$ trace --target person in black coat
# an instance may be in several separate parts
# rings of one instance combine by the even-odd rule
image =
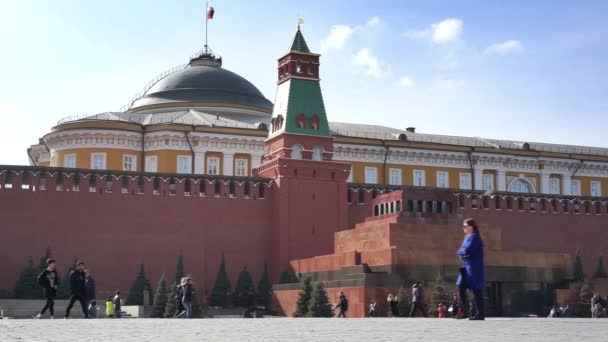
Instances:
[[[346,318],[345,314],[348,309],[348,301],[346,297],[342,291],[340,292],[339,301],[335,308],[339,310],[338,317],[339,318]]]
[[[47,268],[40,273],[37,278],[38,283],[44,290],[44,294],[46,299],[46,303],[40,312],[35,318],[41,318],[48,308],[51,318],[55,317],[54,316],[54,301],[56,297],[56,291],[59,285],[59,281],[56,269],[56,261],[53,259],[46,260]]]
[[[86,296],[86,278],[84,270],[85,264],[83,261],[78,261],[76,265],[76,269],[70,273],[70,288],[71,294],[67,308],[66,307],[65,318],[69,318],[71,310],[75,302],[79,300],[80,306],[81,304],[83,314],[85,318],[89,317],[87,309]]]

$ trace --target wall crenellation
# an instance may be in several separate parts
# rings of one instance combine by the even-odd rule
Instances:
[[[124,172],[82,169],[71,169],[47,167],[13,166],[0,166],[0,191],[59,192],[69,192],[107,194],[164,196],[169,197],[182,196],[208,198],[226,198],[261,199],[270,196],[269,188],[274,184],[271,180],[262,178],[201,175],[167,174]]]

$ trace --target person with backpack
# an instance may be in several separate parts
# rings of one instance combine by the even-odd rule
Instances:
[[[70,274],[70,288],[71,294],[68,305],[65,312],[65,318],[69,318],[71,310],[75,302],[77,301],[80,303],[84,317],[87,318],[89,317],[87,308],[86,297],[86,289],[85,274],[84,270],[85,264],[83,261],[78,261],[76,265],[76,269],[72,270]]]
[[[39,314],[33,318],[40,319],[48,309],[51,319],[55,318],[54,317],[54,301],[56,297],[56,292],[59,285],[59,281],[58,276],[56,269],[56,261],[53,259],[47,259],[46,263],[47,267],[38,275],[37,280],[38,285],[42,287],[44,291],[44,295],[46,300],[46,304],[42,309]]]
[[[340,318],[346,318],[346,316],[345,314],[348,309],[348,301],[346,297],[342,291],[340,292],[339,301],[337,305],[336,304],[336,309],[339,309],[339,313],[337,317]]]

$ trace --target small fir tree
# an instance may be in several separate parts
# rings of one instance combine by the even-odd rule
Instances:
[[[165,275],[163,274],[160,279],[157,286],[156,291],[154,298],[153,310],[151,316],[151,317],[156,318],[163,318],[166,308],[169,296],[169,289],[167,286],[165,279]]]
[[[249,272],[245,266],[240,273],[237,282],[233,295],[234,305],[241,307],[248,307],[253,306],[255,298],[255,289],[253,281],[251,276]]]
[[[272,296],[272,286],[269,275],[267,261],[264,264],[264,269],[257,288],[257,301],[256,299],[257,304],[265,307],[266,308],[270,307]]]
[[[604,268],[603,261],[603,259],[600,255],[598,262],[597,268],[593,276],[593,278],[607,278],[607,275]]]
[[[576,317],[587,318],[591,317],[591,299],[593,296],[593,290],[590,284],[585,284],[581,287],[575,310]]]
[[[42,292],[37,286],[37,278],[39,271],[34,267],[32,258],[30,258],[24,268],[21,272],[16,282],[15,287],[13,293],[13,298],[18,299],[40,299]]]
[[[305,277],[301,285],[301,288],[299,293],[297,302],[296,311],[293,315],[295,317],[307,317],[308,309],[310,302],[313,290],[311,283],[312,279],[309,277]]]
[[[178,256],[176,268],[175,279],[175,283],[178,284],[180,283],[185,274],[184,271],[183,257],[181,253],[180,254],[179,256]]]
[[[224,254],[222,254],[220,266],[216,279],[216,281],[211,293],[210,303],[212,306],[227,307],[229,304],[229,295],[231,288],[230,282],[226,271]]]
[[[174,283],[169,286],[167,294],[167,299],[165,308],[164,313],[164,317],[167,318],[171,318],[176,313],[177,309],[176,300],[177,302],[177,289],[178,283]]]
[[[399,289],[397,297],[398,299],[398,305],[399,315],[402,317],[406,317],[408,314],[411,307],[410,300],[410,294],[409,289],[402,285]],[[390,307],[389,309],[389,314],[393,314],[391,313],[390,312]]]
[[[144,265],[143,262],[140,266],[140,269],[129,291],[126,302],[126,305],[144,305],[144,292],[147,291],[149,295],[148,302],[152,300],[153,296],[151,287],[150,283],[145,274]]]
[[[442,278],[438,278],[435,282],[432,290],[431,297],[431,301],[430,305],[429,312],[431,316],[437,317],[438,312],[437,308],[439,304],[444,304],[447,308],[449,298],[445,291],[444,283]]]
[[[575,258],[573,268],[573,277],[575,281],[579,281],[580,282],[584,281],[585,277],[583,269],[582,262],[579,249],[577,249],[575,254]]]
[[[329,301],[327,294],[322,284],[318,282],[311,295],[310,302],[308,308],[307,317],[333,317],[334,315],[333,308]]]

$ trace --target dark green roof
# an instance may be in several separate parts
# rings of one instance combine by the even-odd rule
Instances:
[[[299,25],[298,28],[290,47],[289,51],[291,52],[310,53],[311,53],[304,38],[302,34]]]

